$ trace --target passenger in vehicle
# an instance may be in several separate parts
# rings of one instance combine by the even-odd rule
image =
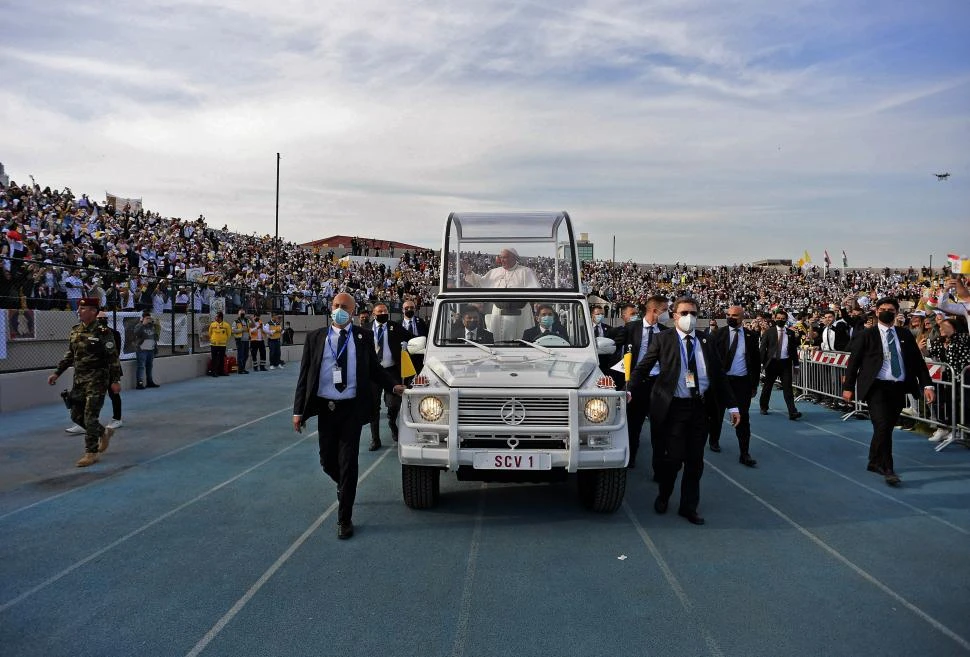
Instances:
[[[471,271],[469,263],[462,263],[463,278],[467,284],[473,287],[506,288],[539,288],[540,284],[534,270],[519,264],[520,257],[514,248],[505,248],[500,252],[498,259],[500,266],[491,269],[484,275],[479,275]]]
[[[464,308],[462,312],[462,326],[453,330],[452,335],[452,339],[459,339],[463,338],[483,344],[494,344],[494,335],[482,326],[481,318],[481,314],[478,308],[470,305]]]
[[[549,335],[554,335],[568,341],[568,334],[564,326],[559,322],[553,307],[546,304],[539,304],[537,307],[537,325],[523,332],[522,339],[530,342],[534,342],[540,338]]]

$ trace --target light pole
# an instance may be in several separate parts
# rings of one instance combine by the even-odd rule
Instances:
[[[274,294],[278,295],[280,291],[278,278],[279,256],[279,235],[278,231],[279,217],[279,195],[280,173],[280,153],[277,153],[276,170],[276,192],[275,215],[275,228],[274,251]],[[278,300],[274,298],[274,303]]]

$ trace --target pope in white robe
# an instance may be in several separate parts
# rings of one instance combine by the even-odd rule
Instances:
[[[518,264],[519,257],[516,249],[508,248],[501,251],[498,258],[501,265],[490,270],[484,275],[474,274],[467,265],[463,266],[463,277],[466,283],[472,287],[505,288],[539,288],[540,284],[536,275],[532,269]],[[523,332],[535,325],[531,304],[525,303],[493,303],[491,311],[486,318],[486,326],[493,334],[497,342],[521,339]]]

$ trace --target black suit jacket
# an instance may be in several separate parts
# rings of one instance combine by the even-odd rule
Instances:
[[[775,355],[778,344],[778,327],[772,325],[766,332],[761,335],[760,348],[760,356],[762,365],[768,367],[775,359]],[[794,366],[799,364],[798,351],[800,343],[800,336],[791,329],[786,328],[788,353],[788,356]]]
[[[758,388],[760,381],[761,362],[759,334],[747,328],[741,328],[744,341],[745,355],[745,362],[750,383],[753,390]],[[727,362],[727,356],[729,351],[732,331],[729,327],[722,327],[712,334],[712,344],[715,356],[719,359],[725,373],[729,370],[731,364]]]
[[[494,334],[480,326],[476,331],[477,338],[475,341],[481,344],[494,344]],[[465,339],[465,330],[463,326],[459,329],[453,329],[451,339]]]
[[[428,326],[426,321],[422,317],[415,316],[413,320],[416,326],[414,331],[411,331],[413,337],[426,336],[428,335]],[[403,329],[406,325],[407,319],[403,319],[401,323]]]
[[[682,360],[679,331],[670,330],[659,333],[651,339],[650,346],[644,358],[633,371],[630,384],[631,391],[634,395],[636,387],[645,378],[656,363],[660,362],[660,372],[653,386],[650,404],[651,421],[660,424],[665,419],[682,373]],[[704,400],[709,404],[716,403],[726,408],[732,408],[737,406],[729,386],[720,359],[714,354],[711,337],[701,331],[695,331],[695,335],[703,353],[709,384]]]
[[[397,382],[378,363],[374,346],[374,334],[369,330],[356,326],[349,326],[356,352],[356,383],[355,412],[360,425],[368,424],[373,410],[370,381],[378,383],[386,392],[392,392]],[[317,393],[319,386],[319,374],[327,338],[330,328],[326,327],[314,331],[307,335],[302,357],[294,400],[293,415],[301,415],[304,426],[308,419],[319,414],[319,400]]]
[[[523,334],[522,339],[529,342],[533,342],[537,339],[542,336],[540,327],[536,326],[525,330]],[[554,324],[548,333],[558,336],[568,341],[569,339],[565,329],[561,324]]]
[[[826,330],[834,331],[834,350],[839,351],[843,351],[847,350],[850,340],[849,328],[848,324],[843,321],[837,321],[828,327],[822,327],[819,332],[819,346],[825,349],[829,346],[825,344]]]
[[[883,364],[884,354],[881,334],[878,325],[861,331],[855,340],[849,359],[843,384],[843,391],[857,391],[858,399],[865,400]],[[895,331],[903,359],[907,392],[920,397],[920,387],[929,387],[933,385],[927,366],[916,344],[914,336],[908,329],[896,327]]]
[[[394,364],[397,368],[397,376],[399,376],[400,370],[402,343],[406,342],[414,337],[410,332],[397,322],[392,321],[388,321],[386,325],[387,339]],[[374,348],[376,337],[379,327],[378,322],[372,322],[368,328],[373,334],[371,345]],[[374,352],[376,356],[376,348]]]
[[[622,334],[621,341],[618,341],[618,351],[621,358],[628,350],[632,355],[634,367],[642,345],[644,323],[642,319],[629,322],[622,327]],[[631,372],[631,382],[635,388],[638,383],[633,381],[637,377],[636,370],[636,366]],[[662,324],[658,324],[655,327],[659,333],[665,331],[670,328]],[[650,371],[648,369],[644,376]],[[651,340],[651,344],[656,337]]]

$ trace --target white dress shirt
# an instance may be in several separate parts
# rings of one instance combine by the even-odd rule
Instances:
[[[886,381],[905,381],[905,368],[900,344],[898,334],[893,327],[887,327],[880,322],[878,325],[883,351],[883,363],[877,375],[878,379]],[[892,376],[890,354],[887,336],[890,331],[892,331],[895,339],[895,349],[898,355],[900,368],[900,376],[896,377]]]
[[[356,374],[356,354],[355,335],[352,327],[349,323],[345,328],[347,329],[347,340],[346,347],[347,359],[346,386],[343,391],[337,391],[333,379],[333,370],[337,367],[336,352],[338,345],[340,328],[332,325],[323,346],[317,395],[330,400],[341,400],[355,398],[357,389]]]
[[[736,334],[738,339],[737,349],[733,360],[730,364],[726,375],[742,377],[748,374],[746,363],[746,348],[744,331],[742,327],[734,328],[729,328],[728,349]]]

